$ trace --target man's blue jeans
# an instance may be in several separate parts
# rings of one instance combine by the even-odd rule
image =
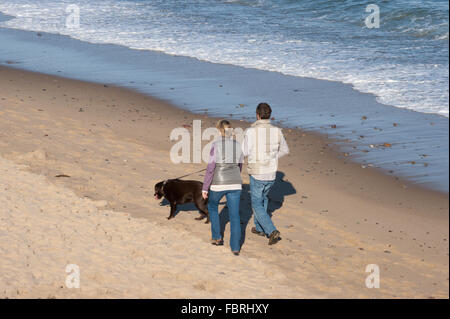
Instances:
[[[276,229],[267,211],[269,199],[268,198],[268,194],[275,181],[275,180],[268,181],[258,180],[250,175],[250,183],[251,203],[254,214],[254,219],[255,227],[257,231],[265,233],[266,235],[270,235]]]
[[[208,208],[210,219],[211,224],[212,240],[222,239],[220,223],[218,212],[218,206],[221,199],[226,196],[230,222],[230,246],[232,251],[240,251],[241,239],[241,229],[239,209],[240,200],[241,194],[241,190],[230,190],[226,191],[210,191],[209,195],[208,204]]]

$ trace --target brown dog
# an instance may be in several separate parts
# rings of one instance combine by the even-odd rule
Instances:
[[[205,200],[202,196],[202,189],[203,183],[198,181],[190,180],[169,179],[155,184],[155,191],[154,195],[155,199],[160,200],[163,196],[169,201],[171,209],[168,219],[173,218],[176,212],[177,204],[181,204],[193,202],[202,216],[194,219],[201,220],[207,218],[205,223],[209,223],[209,215],[207,205],[207,199]]]

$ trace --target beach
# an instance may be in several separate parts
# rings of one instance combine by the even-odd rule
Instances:
[[[241,200],[241,218],[245,238],[240,257],[232,256],[228,247],[229,223],[225,227],[225,247],[210,246],[210,226],[195,220],[198,214],[192,206],[182,208],[173,220],[166,220],[170,208],[153,199],[154,183],[204,169],[205,163],[175,164],[170,161],[170,150],[174,143],[169,137],[173,128],[182,127],[192,131],[193,120],[202,120],[202,128],[213,127],[217,119],[205,113],[193,113],[139,92],[105,83],[87,82],[0,66],[0,207],[1,233],[0,296],[4,298],[348,298],[449,298],[448,194],[416,185],[403,178],[354,161],[326,135],[291,127],[283,130],[291,153],[280,161],[274,192],[270,195],[274,221],[281,233],[282,240],[274,246],[267,246],[267,240],[251,233],[252,221],[248,192],[248,176],[243,169],[244,190]],[[67,264],[78,264],[81,273],[80,288],[66,288]],[[366,288],[366,266],[378,264],[380,272],[380,288]],[[233,126],[246,128],[250,123],[235,119]],[[202,180],[202,172],[187,178]]]

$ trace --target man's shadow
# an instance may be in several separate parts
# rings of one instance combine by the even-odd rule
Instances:
[[[274,212],[282,207],[286,196],[292,195],[296,193],[296,190],[290,182],[284,180],[285,173],[277,170],[275,182],[268,195],[269,199],[268,208],[268,213],[271,217]],[[242,192],[240,202],[241,237],[241,246],[244,244],[246,236],[246,228],[251,219],[252,215],[250,185],[248,184],[242,184]],[[226,205],[219,213],[219,216],[221,228],[221,234],[223,235],[229,222],[229,213]]]

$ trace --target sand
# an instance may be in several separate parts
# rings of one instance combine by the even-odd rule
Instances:
[[[216,298],[241,297],[288,297],[294,292],[282,283],[286,279],[283,273],[259,260],[247,256],[237,257],[230,254],[227,249],[206,244],[185,230],[175,230],[168,226],[160,226],[155,223],[132,218],[126,213],[101,210],[96,206],[105,206],[106,202],[79,198],[69,189],[49,183],[45,177],[24,171],[24,167],[0,158],[0,190],[1,218],[0,223],[1,233],[0,250],[2,254],[0,285],[0,297],[17,298],[64,298],[69,297],[94,298],[98,297],[113,298],[206,298],[212,296]],[[80,280],[78,289],[66,284],[66,266],[74,264],[79,267]]]
[[[1,227],[0,296],[11,298],[25,297],[40,298],[279,298],[449,298],[448,195],[416,187],[394,176],[387,176],[372,168],[363,168],[344,155],[324,136],[298,130],[284,130],[292,154],[281,160],[276,190],[271,195],[274,221],[284,238],[277,245],[267,246],[267,239],[251,234],[252,223],[248,199],[248,176],[244,173],[244,190],[241,202],[241,218],[245,231],[245,240],[240,257],[232,256],[228,246],[229,224],[225,226],[225,247],[215,247],[209,244],[210,226],[194,220],[199,215],[192,206],[182,207],[174,220],[166,220],[170,208],[153,199],[153,185],[163,179],[178,176],[204,168],[206,164],[174,164],[169,160],[170,130],[184,126],[191,130],[192,119],[202,119],[203,127],[212,126],[216,119],[191,114],[162,101],[128,90],[101,84],[88,83],[1,67],[0,72],[0,213]],[[367,264],[378,264],[380,269],[380,289],[368,289],[365,284]],[[66,288],[66,264],[78,264],[81,273],[80,288]],[[247,127],[248,123],[236,121],[233,126]],[[203,180],[201,172],[188,178]]]

